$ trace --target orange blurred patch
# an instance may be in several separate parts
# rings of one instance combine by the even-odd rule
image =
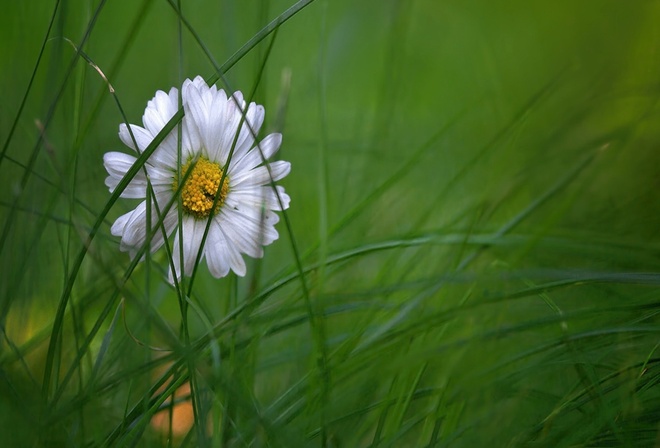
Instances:
[[[187,381],[177,389],[174,394],[174,405],[169,405],[172,401],[172,396],[163,404],[167,407],[156,413],[151,419],[150,423],[153,429],[167,437],[171,433],[173,438],[181,438],[185,436],[193,426],[194,422],[194,413],[190,396],[191,389],[190,385]]]

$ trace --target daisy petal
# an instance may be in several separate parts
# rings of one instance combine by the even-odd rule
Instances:
[[[225,120],[225,105],[227,101],[226,93],[221,89],[214,96],[208,110],[208,120],[204,134],[204,147],[206,148],[209,159],[213,161],[219,161],[221,156],[221,149],[222,141],[225,130],[223,125]]]
[[[241,160],[248,152],[252,147],[255,141],[255,137],[258,133],[263,123],[265,112],[263,106],[251,103],[249,107],[238,138],[237,138],[232,162]]]
[[[271,180],[276,181],[280,180],[289,174],[291,167],[290,163],[285,161],[277,161],[269,164],[270,168],[270,174],[266,166],[261,166],[248,171],[242,172],[231,178],[231,186],[240,187],[260,186],[270,184]]]
[[[105,184],[112,193],[114,190],[137,160],[136,158],[127,154],[116,152],[109,152],[104,155],[104,165],[109,175],[106,179]],[[173,180],[172,173],[162,169],[146,164],[145,167],[149,175],[152,186],[156,192],[163,192],[171,189]],[[122,193],[120,197],[129,198],[145,198],[148,182],[143,170],[139,170]]]
[[[224,116],[225,118],[224,130],[220,145],[220,150],[217,161],[222,165],[225,166],[237,133],[239,123],[241,122],[245,108],[245,103],[241,92],[235,92],[232,96],[228,98],[225,104]]]
[[[176,164],[176,127],[165,139],[153,153],[150,160],[150,164],[160,166],[164,168],[167,167],[173,168]],[[137,144],[137,150],[128,128],[123,122],[120,126],[119,136],[124,144],[140,153],[147,149],[155,137],[147,130],[139,126],[133,125],[129,125]]]
[[[118,152],[108,152],[103,156],[104,166],[109,175],[120,179],[124,177],[128,171],[133,165],[137,159],[136,157],[126,154]]]
[[[132,215],[134,211],[133,210],[117,218],[111,227],[111,234],[114,236],[122,236],[125,228],[126,224]]]
[[[243,171],[250,170],[262,164],[263,161],[268,159],[277,152],[281,144],[282,138],[281,134],[275,133],[267,136],[256,146],[249,151],[244,157],[236,162],[230,164],[229,171],[230,177],[234,173],[238,173]]]
[[[106,186],[109,188],[110,192],[114,192],[115,188],[121,181],[137,159],[127,154],[116,152],[109,152],[104,155],[104,166],[109,175],[105,181]],[[124,198],[146,198],[146,193],[147,181],[143,171],[139,171],[124,190],[120,196]]]
[[[119,129],[119,135],[120,139],[125,145],[134,150],[141,152],[146,149],[153,139],[153,135],[143,128],[136,125],[130,125],[130,132],[126,123],[121,123]],[[131,135],[131,131],[137,144],[137,148]]]
[[[175,239],[172,253],[173,255],[173,262],[176,272],[177,278],[181,278],[181,258],[183,258],[183,273],[188,276],[192,274],[205,229],[206,221],[196,219],[190,216],[184,216],[181,227],[179,230]],[[181,245],[179,242],[180,237],[183,242],[183,255],[181,255]]]
[[[121,216],[116,220],[111,229],[111,233],[116,236],[121,236],[120,250],[130,252],[132,257],[145,244],[147,236],[147,201],[143,201],[133,211]],[[177,218],[176,210],[171,209],[162,221],[167,235],[171,234],[176,224]],[[149,250],[153,253],[162,246],[164,239],[162,229],[154,232],[150,244]],[[156,229],[156,226],[159,221],[155,206],[152,206],[151,212],[151,221],[152,229]],[[164,204],[166,200],[157,196],[158,204]]]
[[[263,254],[262,246],[267,245],[277,239],[278,235],[272,224],[267,221],[266,214],[259,212],[260,213],[241,212],[228,207],[222,213],[223,230],[229,239],[233,241],[240,252],[248,255],[254,258],[261,258]]]
[[[176,88],[172,88],[169,94],[162,91],[157,91],[153,99],[148,102],[147,107],[143,116],[143,123],[145,128],[155,137],[176,113],[178,109],[178,92]]]
[[[216,278],[221,278],[225,276],[229,273],[230,267],[227,257],[228,250],[228,244],[224,236],[217,223],[213,223],[210,228],[207,240],[206,255],[207,264],[210,272]]]
[[[280,186],[276,186],[277,190],[277,194],[273,190],[270,186],[256,188],[236,189],[231,191],[226,200],[226,204],[236,207],[241,205],[256,208],[266,207],[266,209],[279,211],[288,209],[290,202],[290,198],[285,192],[284,188]],[[278,195],[283,205],[281,207],[278,199]]]
[[[226,256],[232,271],[233,271],[239,276],[243,277],[246,273],[246,267],[245,263],[243,259],[232,240],[228,238],[226,234],[224,235],[228,242]],[[224,233],[223,229],[219,228],[221,232]]]

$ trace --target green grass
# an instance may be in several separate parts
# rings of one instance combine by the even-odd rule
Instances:
[[[658,188],[660,7],[656,2],[583,1],[573,2],[378,0],[128,1],[45,0],[3,3],[0,21],[0,92],[0,433],[5,446],[322,446],[326,447],[525,446],[556,447],[657,446],[660,442],[660,206]],[[133,263],[110,233],[112,221],[138,204],[106,190],[102,154],[125,149],[116,134],[120,122],[139,123],[148,99],[199,74],[229,91],[240,90],[266,107],[265,133],[282,132],[283,144],[278,156],[292,162],[292,173],[282,182],[293,201],[277,226],[280,236],[260,260],[249,260],[247,277],[212,278],[205,264],[175,289],[166,282],[171,253],[163,250]],[[154,143],[131,172],[139,172]],[[178,433],[176,422],[194,421]]]

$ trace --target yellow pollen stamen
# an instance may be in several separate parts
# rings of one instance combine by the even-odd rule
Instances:
[[[223,172],[219,164],[210,161],[204,157],[200,157],[197,161],[187,179],[181,191],[181,195],[183,210],[196,218],[201,219],[208,217],[212,212],[213,205],[215,198],[218,193],[218,189]],[[225,177],[215,209],[212,213],[217,213],[223,204],[227,196],[229,188],[229,179]],[[190,161],[181,168],[181,177],[185,176],[193,162]],[[173,186],[175,192],[178,188],[178,179],[174,179]]]

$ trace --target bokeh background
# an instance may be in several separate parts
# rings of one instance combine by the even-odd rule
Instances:
[[[0,433],[7,446],[652,446],[660,445],[659,324],[660,213],[658,147],[660,140],[660,3],[652,1],[392,0],[193,0],[180,2],[160,0],[3,2],[0,18],[0,145]],[[278,156],[292,162],[293,172],[282,182],[292,199],[287,221],[279,224],[280,239],[266,250],[264,260],[250,261],[247,278],[213,279],[202,265],[187,306],[191,344],[183,343],[180,301],[165,280],[167,261],[163,250],[133,268],[109,230],[112,221],[137,203],[120,199],[102,216],[109,199],[102,160],[104,152],[125,150],[117,136],[119,122],[139,123],[148,99],[199,74],[209,79],[230,63],[218,87],[252,93],[266,109],[265,132],[282,132],[284,142]],[[90,244],[86,243],[99,216],[103,222]],[[261,32],[271,22],[277,32]]]

